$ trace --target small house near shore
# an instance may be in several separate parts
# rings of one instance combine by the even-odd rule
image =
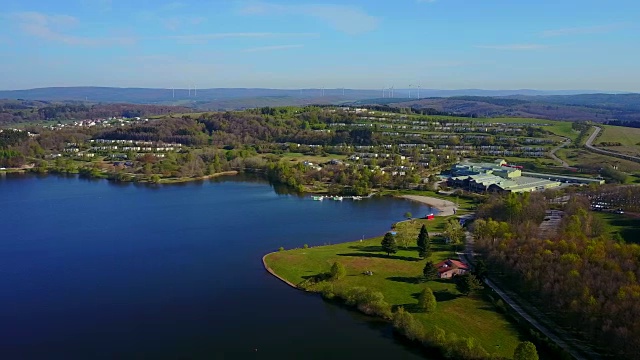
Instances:
[[[449,279],[457,275],[461,275],[465,274],[469,270],[468,266],[461,262],[456,260],[447,259],[447,260],[441,262],[435,265],[438,271],[438,277],[444,279]]]

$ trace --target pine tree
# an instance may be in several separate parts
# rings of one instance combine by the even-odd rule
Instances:
[[[456,281],[456,287],[461,294],[468,295],[472,292],[483,289],[482,282],[472,274],[468,273],[463,275],[455,277]]]
[[[382,249],[382,250],[388,254],[388,256],[393,253],[394,255],[397,251],[397,244],[394,235],[389,232],[387,232],[384,237],[381,243]]]
[[[418,298],[418,304],[419,308],[427,312],[431,312],[435,310],[437,302],[432,290],[430,288],[426,287],[420,294]]]
[[[438,275],[438,271],[433,262],[429,261],[427,261],[424,268],[423,269],[423,275],[426,281],[432,280],[436,279]]]
[[[431,248],[431,244],[428,232],[425,225],[423,224],[420,230],[417,240],[417,245],[418,249],[419,257],[423,258],[427,258],[431,256],[432,252]]]

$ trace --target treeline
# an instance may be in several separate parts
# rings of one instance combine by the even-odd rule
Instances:
[[[449,98],[455,100],[460,100],[471,101],[482,102],[495,105],[504,106],[513,106],[531,103],[529,101],[509,98],[497,97],[468,96],[457,96]]]
[[[28,139],[28,134],[26,131],[22,131],[7,129],[1,130],[0,135],[0,149],[5,149],[9,147],[9,146],[13,146],[19,144],[19,143]]]
[[[640,121],[633,121],[615,120],[612,120],[605,122],[605,124],[615,126],[627,127],[636,128],[640,128]]]
[[[548,202],[542,195],[512,195],[504,197],[494,197],[478,210],[478,218],[474,225],[477,249],[486,259],[493,272],[505,274],[508,283],[513,284],[519,292],[543,308],[553,311],[557,322],[580,333],[591,342],[607,349],[610,354],[618,356],[636,357],[640,350],[640,246],[612,240],[606,232],[604,223],[589,211],[589,203],[585,197],[575,196],[564,206],[564,216],[555,234],[547,232],[542,236],[539,230]]]

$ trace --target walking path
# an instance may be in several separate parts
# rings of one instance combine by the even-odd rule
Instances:
[[[556,152],[562,148],[570,144],[571,144],[571,140],[569,138],[565,138],[565,140],[558,146],[552,150],[551,149],[550,155],[555,161],[559,162],[562,166],[562,167],[569,168],[570,166],[567,162],[563,160],[556,156]]]

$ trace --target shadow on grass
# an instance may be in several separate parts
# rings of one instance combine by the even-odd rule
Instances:
[[[410,313],[420,313],[424,312],[424,310],[420,308],[417,303],[413,303],[394,305],[392,307],[392,312],[396,312],[399,307],[403,307],[405,311],[409,312]]]
[[[457,294],[444,290],[446,291],[438,291],[434,292],[434,296],[435,296],[437,302],[444,302],[457,299],[458,298],[462,296],[462,295]]]
[[[302,276],[303,279],[307,280],[311,280],[315,282],[317,282],[326,281],[331,279],[331,274],[329,273],[318,273],[320,274]]]
[[[382,250],[381,246],[357,246],[353,245],[355,246],[349,246],[349,249],[351,249],[363,252],[381,252]]]
[[[398,282],[402,282],[412,284],[419,284],[423,282],[421,278],[416,276],[412,277],[403,277],[397,276],[399,277],[389,277],[386,279],[391,281]]]
[[[421,259],[409,257],[401,256],[380,254],[368,253],[344,253],[340,254],[336,254],[339,256],[352,257],[361,257],[376,258],[396,260],[410,261],[414,262],[416,261],[420,261]]]

